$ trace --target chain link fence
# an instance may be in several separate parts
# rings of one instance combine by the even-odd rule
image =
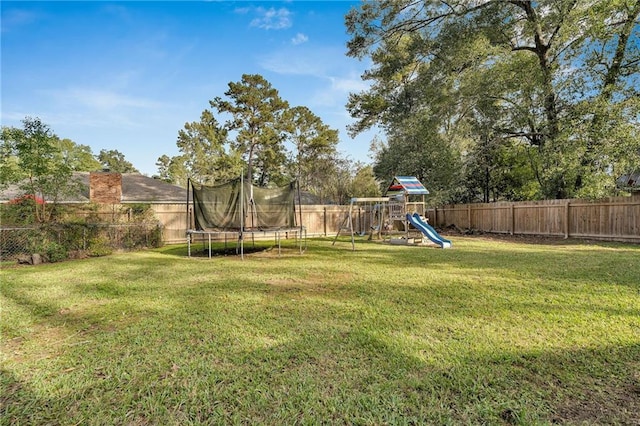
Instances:
[[[149,247],[158,247],[162,245],[162,226],[157,223],[111,223],[107,224],[95,223],[65,223],[63,224],[53,224],[10,227],[6,226],[0,227],[0,260],[4,261],[17,260],[22,256],[41,255],[48,261],[58,261],[74,255],[99,256],[109,254],[116,250],[131,250]]]

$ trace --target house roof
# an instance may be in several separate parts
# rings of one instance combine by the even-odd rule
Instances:
[[[132,173],[122,175],[122,203],[128,203],[143,202],[147,203],[152,202],[160,203],[173,202],[182,202],[186,203],[187,193],[186,189],[163,181],[138,174]]]
[[[186,189],[163,181],[135,173],[124,173],[122,176],[122,192],[121,203],[186,203],[187,191]],[[73,172],[73,178],[79,182],[82,188],[80,192],[72,197],[66,197],[59,201],[63,203],[86,203],[90,201],[89,180],[90,172]],[[25,193],[19,187],[19,185],[11,185],[4,190],[0,191],[0,203],[7,202],[23,195]]]
[[[406,176],[395,176],[393,180],[386,191],[386,195],[393,195],[397,194],[402,193],[410,195],[426,195],[430,193],[416,177]]]

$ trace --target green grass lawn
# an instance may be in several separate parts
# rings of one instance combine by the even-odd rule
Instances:
[[[276,250],[237,256],[185,257],[185,246],[31,267],[6,267],[1,271],[2,349],[1,388],[2,424],[94,424],[98,425],[279,424],[640,424],[640,246],[609,243],[592,244],[549,240],[540,244],[455,236],[453,250],[359,242],[354,253],[346,239],[331,246],[331,238],[308,241],[308,251],[301,256],[291,243],[278,257]]]

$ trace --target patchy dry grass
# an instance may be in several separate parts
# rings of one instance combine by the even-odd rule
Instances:
[[[244,257],[185,258],[186,248],[173,246],[159,250],[31,267],[5,268],[0,272],[2,319],[1,424],[331,424],[640,424],[640,247],[631,245],[529,242],[457,237],[451,250],[360,242],[353,253],[346,239],[331,247],[331,240],[310,240],[308,251],[301,257],[293,247],[252,254]]]

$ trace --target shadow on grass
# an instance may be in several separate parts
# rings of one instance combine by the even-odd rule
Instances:
[[[33,315],[43,328],[64,327],[67,335],[83,331],[67,345],[54,348],[49,340],[42,340],[57,362],[30,360],[30,372],[19,379],[19,362],[10,355],[17,369],[5,368],[2,379],[3,411],[11,424],[78,423],[140,424],[221,423],[312,423],[319,418],[331,423],[403,423],[530,424],[535,422],[638,424],[640,347],[637,343],[567,350],[482,352],[471,344],[457,353],[458,336],[442,334],[437,336],[450,350],[449,358],[432,359],[433,353],[424,342],[420,348],[393,340],[398,324],[389,319],[390,314],[474,321],[477,315],[490,317],[504,310],[519,314],[552,312],[555,321],[562,312],[576,311],[582,321],[591,319],[590,312],[629,316],[631,328],[639,312],[632,307],[590,305],[565,298],[586,282],[620,284],[638,288],[636,253],[622,248],[606,258],[605,263],[617,265],[612,274],[599,272],[604,266],[594,256],[600,250],[553,251],[512,251],[512,244],[480,252],[473,246],[450,251],[420,247],[387,247],[367,244],[357,251],[338,250],[326,243],[312,246],[307,256],[287,256],[283,262],[234,262],[238,272],[219,278],[227,260],[195,264],[175,255],[148,257],[140,256],[94,259],[94,276],[74,283],[69,289],[85,297],[89,305],[79,311],[59,305],[60,301],[23,294],[17,285],[3,286],[3,295]],[[421,276],[410,282],[395,282],[387,277],[366,275],[368,263],[393,268],[442,269],[465,280],[422,284]],[[491,293],[479,294],[483,271],[497,278],[508,275],[531,287],[531,300],[491,299]],[[321,276],[309,277],[305,268],[316,264]],[[40,280],[38,268],[18,272]],[[378,307],[392,305],[377,323]],[[176,282],[167,283],[167,272],[174,272]],[[115,315],[126,309],[131,316],[121,319]],[[90,339],[91,345],[73,345]]]
[[[20,378],[9,369],[2,369],[2,412],[8,424],[96,423],[101,424],[164,424],[207,423],[300,424],[320,422],[338,424],[526,424],[543,423],[638,424],[640,409],[640,378],[637,373],[640,357],[640,344],[588,349],[482,353],[472,347],[450,359],[431,361],[426,350],[412,351],[391,341],[381,333],[357,326],[339,329],[314,329],[277,343],[265,339],[248,350],[237,344],[229,346],[217,335],[207,335],[205,330],[186,325],[174,330],[168,328],[141,333],[125,347],[108,346],[116,343],[107,341],[93,351],[112,354],[110,360],[89,361],[85,349],[70,345],[64,354],[67,364],[78,367],[59,371],[46,371]],[[37,384],[32,381],[43,375],[52,377],[51,382]],[[142,351],[144,356],[127,356]]]
[[[356,252],[350,251],[350,243],[342,242],[342,254],[364,262],[371,262],[391,268],[421,267],[426,269],[475,270],[480,274],[485,270],[489,271],[489,275],[495,275],[497,270],[507,274],[515,274],[524,279],[537,279],[541,277],[549,277],[550,272],[555,271],[558,280],[597,281],[638,288],[640,283],[637,279],[640,274],[640,263],[636,262],[640,246],[619,243],[581,244],[569,243],[565,246],[554,245],[550,246],[536,244],[520,245],[499,241],[489,247],[485,245],[478,246],[475,239],[466,240],[457,249],[445,250],[429,246],[389,246],[383,243],[365,241],[356,246]],[[313,253],[330,256],[327,246],[319,250],[314,246]]]
[[[364,244],[360,251],[337,250],[325,240],[319,240],[301,257],[296,250],[289,248],[283,261],[271,262],[249,255],[254,262],[240,262],[237,256],[229,256],[235,260],[219,272],[228,260],[198,262],[198,268],[178,254],[187,246],[167,246],[157,251],[167,256],[138,256],[92,259],[92,273],[86,278],[74,276],[70,286],[72,292],[95,302],[96,316],[108,308],[108,304],[133,305],[143,300],[166,298],[169,305],[177,301],[194,302],[190,299],[195,293],[204,297],[249,293],[261,296],[291,298],[318,297],[318,289],[326,289],[320,297],[336,302],[355,301],[392,304],[443,313],[461,308],[495,311],[516,309],[558,310],[602,312],[611,315],[639,315],[637,307],[609,307],[604,304],[578,303],[585,288],[590,296],[610,290],[612,286],[623,285],[635,289],[640,288],[637,278],[640,271],[635,254],[623,250],[609,253],[603,264],[594,258],[593,250],[510,253],[509,245],[486,251],[479,257],[474,247],[457,250],[443,250],[425,247],[390,247],[372,243]],[[17,286],[7,285],[2,288],[3,295],[38,318],[47,318],[66,308],[53,298],[34,297]],[[487,302],[491,295],[491,286],[501,286],[500,277],[510,280],[505,286],[513,288],[514,292],[531,292],[528,304],[524,304],[521,297],[505,297]],[[18,271],[28,281],[37,282],[41,280],[40,267]],[[393,269],[414,269],[411,280],[393,280]],[[367,264],[382,266],[387,275],[368,275]],[[172,284],[167,283],[167,273],[172,273]],[[559,297],[564,301],[560,306],[553,304]],[[278,280],[286,285],[271,285]],[[438,274],[426,275],[433,270]],[[601,291],[593,287],[602,285]],[[59,268],[71,267],[69,263]],[[619,266],[610,270],[611,264]],[[551,300],[540,300],[544,296]]]
[[[245,255],[249,255],[257,253],[271,252],[278,253],[278,245],[270,241],[256,241],[255,243],[251,242],[244,243],[243,251]],[[240,256],[241,252],[240,246],[234,243],[228,244],[217,242],[212,242],[211,249],[211,257],[230,256]],[[189,257],[189,247],[185,244],[166,246],[153,251],[169,256],[184,257]],[[209,258],[209,248],[207,243],[202,243],[198,242],[191,245],[191,257],[200,258]],[[299,251],[299,245],[291,241],[286,241],[281,244],[280,249],[284,251],[290,251],[292,250]]]

